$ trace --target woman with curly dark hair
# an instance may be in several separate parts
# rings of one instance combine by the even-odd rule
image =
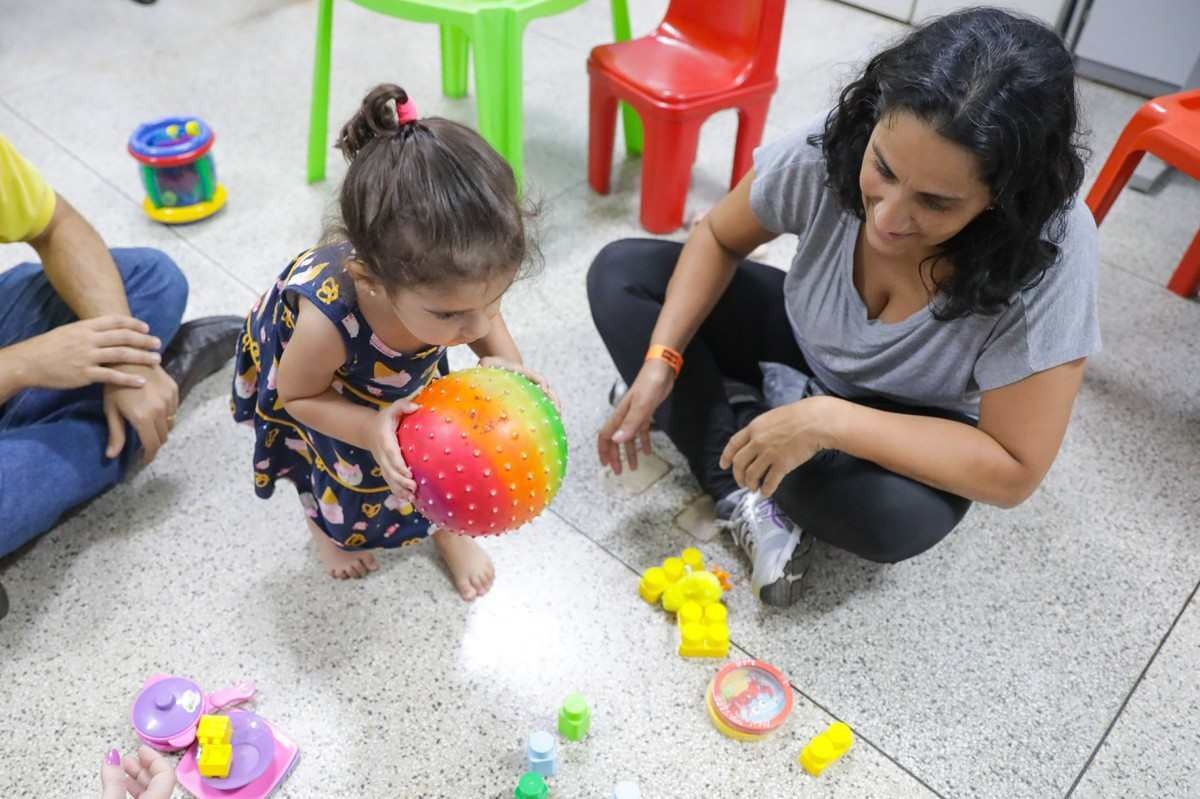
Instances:
[[[795,600],[813,538],[876,561],[895,562],[918,555],[948,535],[974,500],[1011,508],[1034,492],[1058,453],[1088,357],[1100,348],[1095,302],[1098,260],[1095,222],[1077,196],[1083,175],[1072,59],[1057,35],[1040,24],[996,9],[971,9],[934,20],[871,59],[862,75],[842,91],[836,107],[811,125],[757,151],[753,170],[693,229],[685,245],[659,240],[624,240],[605,246],[590,268],[588,286],[593,318],[628,389],[598,436],[599,459],[616,471],[636,465],[638,448],[648,453],[651,416],[681,451],[753,563],[753,588],[764,602],[784,606]],[[797,252],[787,273],[743,258],[783,232],[798,235]],[[766,397],[733,397],[730,380],[762,389]]]

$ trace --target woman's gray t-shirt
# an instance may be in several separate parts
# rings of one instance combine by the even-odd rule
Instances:
[[[853,282],[854,251],[861,221],[841,207],[835,194],[825,186],[826,166],[822,150],[807,143],[807,136],[820,131],[824,119],[754,152],[755,174],[749,204],[761,224],[771,232],[796,234],[800,241],[783,286],[793,332],[815,380],[808,393],[830,393],[849,398],[879,396],[909,405],[942,408],[978,418],[981,393],[1020,381],[1030,375],[1095,353],[1101,347],[1096,305],[1099,237],[1088,207],[1074,200],[1070,207],[1060,257],[1039,283],[1019,293],[1006,309],[995,315],[976,315],[938,322],[929,306],[894,324],[868,319],[866,307]]]

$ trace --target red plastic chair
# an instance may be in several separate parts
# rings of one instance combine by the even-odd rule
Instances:
[[[1144,104],[1126,126],[1104,165],[1087,198],[1087,203],[1098,225],[1103,221],[1116,198],[1130,178],[1144,154],[1148,152],[1195,179],[1200,180],[1200,89],[1155,98]],[[1185,253],[1168,284],[1169,290],[1184,297],[1194,297],[1200,287],[1200,232],[1198,232]]]
[[[662,24],[649,36],[594,48],[587,62],[590,80],[589,184],[600,194],[608,194],[618,100],[626,101],[641,117],[644,129],[641,208],[642,227],[653,233],[668,233],[681,226],[690,175],[701,127],[706,118],[720,109],[738,108],[739,122],[731,180],[731,189],[752,166],[752,152],[761,140],[770,100],[777,86],[776,68],[785,0],[672,0]]]

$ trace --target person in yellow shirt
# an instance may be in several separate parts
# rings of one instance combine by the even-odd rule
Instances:
[[[109,249],[88,222],[0,134],[0,243],[26,242],[41,259],[0,272],[0,557],[50,528],[63,513],[117,483],[140,453],[148,463],[168,439],[179,401],[194,384],[231,358],[241,329],[241,317],[209,317],[180,325],[189,290],[182,272],[166,254],[149,248]]]

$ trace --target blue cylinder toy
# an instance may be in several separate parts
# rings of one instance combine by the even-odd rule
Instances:
[[[218,182],[211,150],[215,137],[213,131],[203,121],[193,117],[166,117],[137,127],[128,142],[128,152],[139,162],[142,180],[146,193],[142,208],[151,219],[168,224],[188,223],[211,216],[223,207],[227,196],[224,186]]]

